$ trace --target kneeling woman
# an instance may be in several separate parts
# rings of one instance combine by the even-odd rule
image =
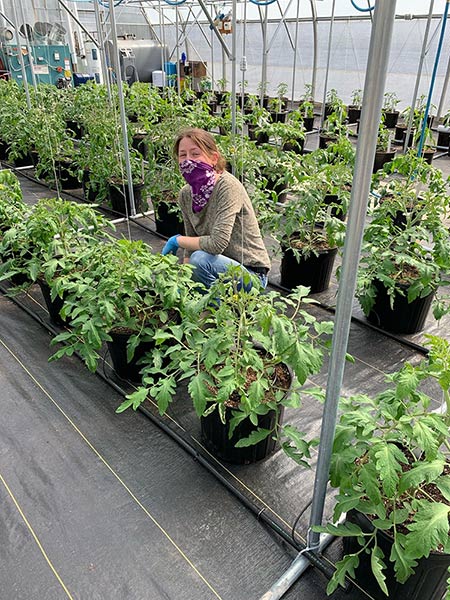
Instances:
[[[180,170],[188,184],[181,189],[178,200],[185,224],[185,235],[177,235],[169,238],[161,254],[176,253],[180,247],[185,251],[185,261],[195,266],[193,275],[194,279],[209,288],[221,273],[225,272],[229,265],[243,265],[249,272],[257,275],[263,287],[267,286],[267,275],[270,268],[270,260],[262,238],[254,210],[245,188],[239,180],[225,170],[226,161],[220,153],[212,135],[202,129],[190,128],[179,133],[174,146],[174,155],[178,161]]]

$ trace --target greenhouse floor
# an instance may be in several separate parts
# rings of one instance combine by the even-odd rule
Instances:
[[[168,416],[160,419],[150,401],[143,412],[118,414],[114,411],[133,385],[114,376],[106,353],[99,373],[90,374],[76,355],[49,363],[48,358],[54,351],[49,342],[56,328],[50,322],[38,286],[12,300],[0,294],[0,385],[3,390],[0,423],[0,494],[3,517],[0,523],[0,565],[1,597],[10,600],[55,600],[63,598],[90,600],[212,600],[259,600],[290,565],[298,551],[287,541],[297,517],[311,501],[315,471],[298,467],[280,451],[261,463],[245,466],[222,465],[201,446],[198,421],[182,389]],[[424,333],[450,336],[449,318],[437,323],[430,316],[424,332],[413,336],[390,336],[368,325],[355,302],[348,350],[356,360],[346,366],[342,393],[375,393],[383,388],[385,374],[397,369],[406,361],[414,362],[423,358]],[[326,598],[327,579],[318,569],[310,567],[283,598],[316,600]],[[165,241],[155,233],[152,215],[116,225],[118,235],[146,240],[157,253]],[[300,429],[310,434],[319,434],[323,406],[312,402],[301,409]],[[328,291],[315,296],[319,303],[311,309],[319,319],[334,319],[336,279]],[[27,203],[55,194],[24,176],[19,176]],[[359,586],[352,585],[349,591],[337,590],[332,598],[354,600],[371,597]],[[341,541],[335,540],[325,552],[324,563],[336,562],[342,554]],[[305,541],[309,516],[307,509],[296,525],[296,543]],[[271,273],[271,287],[278,284],[279,274],[276,260]],[[331,519],[333,490],[326,501],[326,519]],[[327,367],[313,382],[326,384]],[[262,518],[262,514],[284,533],[282,537]],[[287,420],[296,423],[295,411],[287,411]],[[449,158],[442,159],[443,170],[449,169]],[[66,197],[81,197],[80,190]],[[433,408],[440,407],[437,396]]]

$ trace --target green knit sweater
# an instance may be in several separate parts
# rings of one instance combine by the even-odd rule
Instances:
[[[200,237],[199,244],[201,250],[214,255],[222,254],[248,267],[263,267],[270,268],[270,260],[262,238],[252,204],[244,187],[239,180],[227,172],[223,172],[216,184],[212,194],[207,204],[199,213],[195,213],[192,209],[191,187],[187,184],[180,190],[179,201],[184,220],[186,236]],[[185,251],[185,256],[190,256],[191,252]]]

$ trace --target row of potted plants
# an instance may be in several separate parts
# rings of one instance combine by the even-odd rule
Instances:
[[[315,440],[308,440],[292,426],[283,423],[283,408],[299,408],[301,401],[324,396],[322,390],[303,386],[309,376],[321,369],[326,338],[332,331],[332,323],[316,321],[307,310],[307,289],[301,287],[286,298],[274,292],[261,295],[255,285],[249,293],[241,285],[242,272],[231,273],[206,295],[197,294],[189,275],[190,265],[179,265],[175,257],[154,255],[144,243],[113,239],[107,224],[93,209],[57,199],[40,201],[33,208],[23,204],[16,178],[8,171],[0,171],[0,193],[2,278],[23,274],[22,289],[42,277],[50,287],[50,297],[63,300],[58,312],[68,327],[53,341],[64,343],[52,358],[79,352],[91,370],[95,369],[103,342],[113,342],[113,333],[126,336],[128,341],[119,350],[130,364],[141,343],[146,343],[136,373],[142,370],[142,384],[117,410],[138,406],[149,397],[155,400],[161,413],[166,413],[181,382],[185,382],[200,420],[208,449],[224,459],[239,462],[258,460],[281,442],[284,451],[301,465],[306,465]],[[341,423],[337,429],[330,483],[340,489],[334,516],[353,509],[345,526],[325,528],[348,539],[347,554],[340,563],[328,591],[332,591],[347,574],[355,576],[360,560],[364,570],[360,575],[367,583],[366,549],[372,551],[371,567],[383,593],[387,590],[397,598],[407,598],[411,586],[420,586],[429,569],[422,559],[432,553],[440,575],[426,584],[432,591],[421,598],[436,598],[443,594],[448,557],[450,494],[448,486],[450,346],[447,341],[431,337],[429,359],[418,366],[407,365],[389,378],[391,386],[374,399],[363,395],[343,400]],[[445,403],[443,413],[429,413],[429,399],[418,387],[430,380],[439,382]],[[391,574],[385,563],[392,564],[400,587],[386,579]],[[418,571],[422,581],[402,585],[414,571]],[[392,549],[386,550],[379,538],[385,535]],[[128,377],[130,372],[126,366],[121,374]]]
[[[282,285],[291,288],[299,284],[308,285],[314,292],[327,288],[336,253],[343,241],[345,229],[344,220],[350,195],[354,156],[353,145],[342,132],[323,148],[302,156],[297,154],[305,134],[301,112],[293,112],[286,123],[261,120],[257,131],[266,134],[269,140],[258,144],[243,137],[218,136],[219,145],[248,189],[255,206],[264,233],[275,238],[282,253]],[[26,136],[20,135],[15,148],[8,125],[17,133],[7,100],[0,105],[0,121],[4,118],[5,134],[11,142],[10,152],[21,150],[26,139],[37,139],[32,147],[40,149],[36,172],[52,173],[58,180],[64,165],[85,180],[85,186],[93,199],[100,201],[114,190],[121,192],[124,181],[120,131],[114,126],[118,108],[114,101],[109,104],[105,87],[92,84],[71,90],[59,90],[53,86],[38,88],[35,105],[28,113],[28,122],[19,111],[19,122],[27,124]],[[141,173],[137,182],[145,181],[154,207],[160,232],[169,236],[182,230],[182,224],[175,218],[174,230],[167,229],[164,218],[177,214],[176,197],[183,182],[171,153],[172,139],[180,127],[196,123],[208,128],[214,125],[214,118],[200,101],[188,107],[172,88],[165,89],[166,98],[155,88],[146,84],[135,84],[126,91],[127,111],[137,119],[136,130],[144,131],[147,157],[145,162],[140,150],[132,150],[134,170]],[[426,266],[431,258],[435,275],[429,285],[421,284],[420,290],[435,290],[447,281],[448,263],[443,252],[437,250],[445,246],[445,230],[441,225],[446,213],[446,182],[437,183],[437,170],[430,168],[435,188],[432,201],[439,204],[434,223],[422,221],[420,231],[416,222],[402,234],[405,246],[413,233],[418,247],[415,260],[427,243],[432,243],[433,251],[423,250]],[[386,219],[387,203],[376,206],[375,218],[365,237],[367,248],[364,252],[358,295],[366,314],[379,312],[372,302],[382,279],[391,280],[394,267],[375,278],[377,269],[366,264],[372,247],[382,243],[380,232],[386,233],[387,252],[397,237],[389,228],[398,225]],[[410,169],[396,185],[394,197],[400,204],[423,201],[412,199],[409,189],[416,186],[415,168],[408,157],[400,157],[393,168]],[[6,100],[10,96],[25,104],[25,96],[13,82],[0,82],[0,93]],[[341,102],[336,97],[327,122],[341,122],[345,112]],[[406,295],[398,285],[395,292],[413,301],[418,294],[412,291]],[[446,304],[438,300],[437,316],[444,314]],[[306,272],[324,274],[317,282],[308,277]],[[378,213],[385,224],[375,232]],[[394,292],[391,284],[389,288],[389,305],[393,305]],[[381,124],[379,138],[386,138],[387,128]],[[302,264],[309,258],[317,260],[313,267]],[[76,139],[77,127],[83,133],[81,141]],[[303,273],[299,278],[296,273],[298,262]],[[382,176],[390,176],[387,169]],[[67,91],[70,96],[60,96]]]
[[[145,382],[149,383],[151,372],[155,396],[162,413],[167,409],[169,393],[174,393],[178,380],[189,380],[189,389],[199,417],[207,408],[198,397],[221,398],[215,405],[222,418],[229,396],[235,392],[239,421],[250,432],[247,444],[268,440],[273,451],[275,443],[270,436],[283,437],[286,450],[300,460],[307,454],[310,443],[291,427],[284,429],[281,423],[282,406],[300,407],[300,388],[308,376],[321,370],[324,346],[320,339],[331,332],[331,322],[320,323],[305,311],[307,288],[302,288],[286,298],[276,292],[261,296],[256,279],[251,291],[245,292],[240,279],[247,285],[246,275],[232,273],[206,295],[191,278],[191,265],[179,263],[175,256],[155,254],[145,242],[113,238],[113,229],[94,207],[54,198],[39,200],[32,208],[20,202],[9,223],[5,220],[0,242],[0,280],[21,277],[10,290],[16,294],[37,283],[48,288],[46,299],[54,322],[66,328],[52,342],[64,344],[52,355],[53,360],[77,352],[90,370],[95,371],[106,343],[118,376],[140,380],[142,368]],[[9,205],[16,183],[9,171],[0,171],[12,189],[0,194],[0,206]],[[271,411],[272,426],[262,435],[257,419]],[[251,395],[252,405],[240,404],[246,392]],[[287,314],[293,306],[297,314],[294,320]],[[183,371],[178,378],[171,372],[174,368]],[[261,444],[254,450],[259,456]],[[159,378],[153,379],[159,368]]]

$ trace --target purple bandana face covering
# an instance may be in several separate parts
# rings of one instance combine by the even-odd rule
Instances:
[[[205,207],[209,200],[213,191],[216,181],[215,171],[212,165],[199,161],[187,160],[182,161],[179,165],[180,171],[184,178],[191,187],[192,193],[192,208],[194,212],[198,213]]]

